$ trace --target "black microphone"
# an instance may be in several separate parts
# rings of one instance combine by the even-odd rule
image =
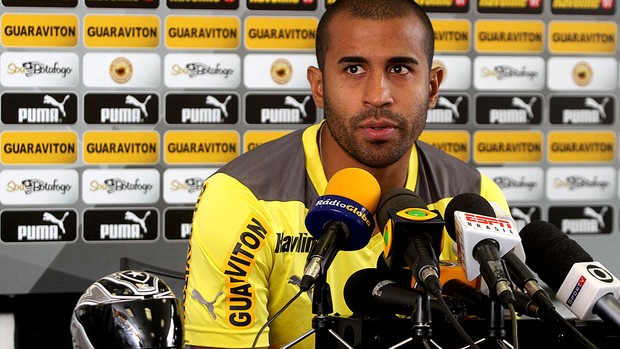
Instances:
[[[544,221],[535,221],[525,225],[521,231],[522,241],[526,256],[526,263],[550,288],[556,292],[556,298],[566,305],[570,311],[582,320],[594,319],[596,314],[602,319],[620,328],[620,302],[618,298],[620,294],[620,281],[598,262],[594,262],[591,256],[575,241],[571,239],[552,224]]]
[[[502,258],[506,263],[510,276],[520,289],[524,290],[526,293],[536,305],[543,309],[536,309],[536,313],[540,312],[541,315],[551,314],[555,313],[555,307],[549,295],[539,284],[532,271],[527,266],[513,251],[508,251]],[[532,307],[528,306],[530,309],[534,309]]]
[[[416,281],[432,294],[436,295],[441,292],[439,277],[440,268],[437,256],[441,249],[441,240],[444,223],[438,212],[429,211],[425,203],[411,190],[403,188],[389,190],[379,201],[377,219],[380,227],[383,227],[383,234],[385,243],[384,256],[389,267],[396,268],[409,267]]]
[[[470,280],[480,273],[489,287],[495,292],[502,305],[514,304],[516,300],[512,291],[512,286],[504,263],[501,259],[500,250],[509,250],[519,243],[519,237],[509,221],[495,218],[495,212],[486,199],[476,193],[464,193],[456,196],[447,204],[445,211],[446,229],[451,238],[458,243],[459,259],[463,265]]]
[[[317,240],[308,256],[302,279],[300,283],[300,289],[305,292],[312,287],[320,275],[324,276],[339,250],[358,250],[367,245],[371,237],[375,224],[373,216],[380,196],[380,187],[376,179],[367,171],[357,168],[346,168],[335,173],[329,181],[325,190],[325,195],[318,197],[309,210],[305,220],[307,231]]]
[[[459,279],[450,279],[443,284],[442,289],[442,294],[445,296],[451,297],[462,301],[465,307],[465,314],[470,315],[474,315],[481,318],[487,318],[489,315],[491,305],[490,298],[480,290],[478,288],[474,287]]]
[[[411,283],[411,274],[408,270],[405,274],[394,272],[387,272],[372,268],[359,270],[352,274],[345,284],[343,291],[345,301],[350,310],[356,315],[373,316],[382,316],[399,314],[411,316],[417,303],[417,298],[424,295],[418,290],[405,286]]]
[[[548,317],[544,310],[535,303],[529,295],[524,292],[517,290],[513,290],[515,297],[516,301],[515,306],[515,310],[518,314],[523,315],[534,318],[542,319]]]

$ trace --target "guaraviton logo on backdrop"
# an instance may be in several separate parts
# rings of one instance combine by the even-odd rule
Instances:
[[[617,44],[617,25],[615,22],[607,21],[586,22],[582,21],[551,21],[549,24],[549,50],[554,53],[589,53],[608,54],[616,52]]]
[[[84,44],[88,47],[136,47],[153,48],[159,46],[160,20],[158,16],[143,15],[139,16],[127,15],[94,15],[90,14],[85,16],[84,21]]]
[[[234,49],[238,47],[240,42],[240,18],[231,16],[168,16],[165,21],[166,33],[165,43],[167,47],[174,48],[202,49],[206,48],[219,49]]]
[[[470,21],[457,19],[456,20],[434,19],[432,20],[435,42],[435,48],[436,52],[464,52],[469,51],[471,39],[471,28]]]
[[[319,20],[315,17],[265,17],[251,16],[246,18],[245,23],[245,44],[248,49],[286,49],[309,50],[314,49],[316,36],[316,28]]]
[[[73,47],[77,45],[78,41],[78,17],[74,15],[54,14],[22,14],[6,13],[2,15],[2,45],[9,47]]]
[[[610,162],[615,159],[616,139],[616,134],[612,131],[600,131],[596,132],[580,131],[550,131],[547,136],[548,138],[548,156],[550,162],[569,162],[573,163],[594,162]]]
[[[86,131],[83,136],[84,160],[87,163],[97,163],[101,164],[110,163],[121,163],[125,164],[138,163],[142,164],[155,163],[159,160],[159,133],[155,131]]]
[[[164,158],[167,163],[193,163],[197,164],[202,163],[225,163],[233,159],[239,155],[240,147],[240,137],[238,131],[167,131],[164,136],[164,141],[165,147]]]
[[[474,161],[481,163],[520,162],[538,162],[542,160],[543,137],[542,131],[479,131],[474,134]]]
[[[25,131],[4,131],[0,136],[0,142],[2,146],[2,150],[0,154],[0,160],[6,164],[67,164],[77,162],[77,133],[73,131],[61,131],[53,132],[35,131],[31,132]]]
[[[445,131],[425,130],[420,136],[420,140],[432,145],[453,156],[463,161],[468,162],[470,157],[470,136],[468,131]]]
[[[475,26],[476,42],[475,40],[476,50],[483,52],[526,52],[533,53],[542,51],[544,47],[544,36],[545,24],[541,21],[514,21],[504,20],[500,21],[484,20],[478,20]]]

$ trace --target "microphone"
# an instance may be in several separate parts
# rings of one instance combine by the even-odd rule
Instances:
[[[463,302],[465,307],[465,314],[470,315],[474,315],[478,317],[485,318],[489,317],[490,307],[491,303],[489,297],[482,292],[481,290],[460,279],[452,279],[445,282],[442,287],[442,294],[459,300]]]
[[[349,308],[354,314],[361,315],[374,315],[378,316],[385,315],[411,315],[417,304],[417,298],[424,295],[422,292],[404,285],[410,284],[411,278],[411,273],[407,271],[404,276],[400,273],[386,273],[377,269],[371,268],[359,270],[352,274],[345,284],[343,291],[345,302]]]
[[[512,279],[517,285],[521,289],[530,297],[537,307],[536,312],[542,315],[551,314],[555,314],[555,307],[549,295],[539,284],[532,272],[520,258],[512,251],[509,251],[502,257],[508,267],[509,273]],[[528,306],[529,309],[535,309],[531,306]],[[526,314],[532,316],[529,312]],[[519,302],[518,297],[516,302]]]
[[[436,255],[440,253],[442,232],[444,224],[443,220],[437,211],[429,211],[425,203],[411,190],[404,188],[398,188],[388,191],[379,201],[377,218],[379,226],[383,227],[384,247],[384,258],[389,268],[400,268],[408,266],[416,281],[422,285],[435,296],[441,292],[439,278],[440,268]]]
[[[516,301],[515,305],[515,309],[518,314],[523,315],[534,318],[542,319],[548,316],[547,315],[546,312],[534,302],[530,296],[526,293],[522,292],[518,290],[513,290],[515,297]]]
[[[345,168],[334,174],[328,183],[324,195],[317,198],[309,210],[305,220],[306,228],[316,241],[312,250],[308,255],[303,277],[300,283],[300,290],[307,291],[315,283],[318,277],[326,272],[339,250],[359,250],[368,244],[375,226],[374,215],[380,195],[380,187],[376,179],[367,171],[357,168]]]
[[[507,271],[501,256],[505,254],[519,243],[520,239],[515,227],[509,220],[495,218],[493,207],[482,196],[472,193],[465,193],[455,196],[448,204],[445,211],[446,229],[451,238],[457,242],[459,259],[465,270],[467,279],[472,280],[481,274],[490,289],[494,290],[503,306],[516,303]]]
[[[552,224],[544,221],[534,221],[523,227],[521,231],[522,242],[526,253],[526,263],[550,288],[556,292],[556,298],[566,305],[580,320],[590,320],[596,318],[596,315],[620,328],[620,302],[618,298],[620,294],[620,281],[613,275],[599,262],[594,262],[591,256],[575,241],[571,239]]]

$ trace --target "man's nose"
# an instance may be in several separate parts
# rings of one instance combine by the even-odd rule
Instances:
[[[391,104],[393,100],[391,88],[389,80],[387,76],[384,72],[376,72],[372,74],[371,73],[366,83],[364,98],[364,104],[371,106],[378,107],[382,107]]]

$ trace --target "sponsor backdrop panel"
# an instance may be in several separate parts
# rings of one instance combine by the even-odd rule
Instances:
[[[323,119],[323,113],[314,105],[306,78],[306,66],[316,64],[313,50],[319,16],[334,0],[265,1],[251,0],[188,1],[184,0],[1,0],[0,77],[0,260],[3,268],[0,294],[81,292],[96,279],[118,269],[122,256],[175,271],[183,271],[194,205],[205,179],[226,162],[266,142]],[[612,257],[620,244],[620,165],[617,97],[620,93],[617,1],[583,0],[544,1],[482,0],[418,0],[428,10],[435,29],[436,54],[433,64],[445,70],[437,106],[427,114],[427,128],[421,139],[480,169],[504,190],[519,228],[536,219],[549,220],[612,270],[620,275],[620,259]]]

